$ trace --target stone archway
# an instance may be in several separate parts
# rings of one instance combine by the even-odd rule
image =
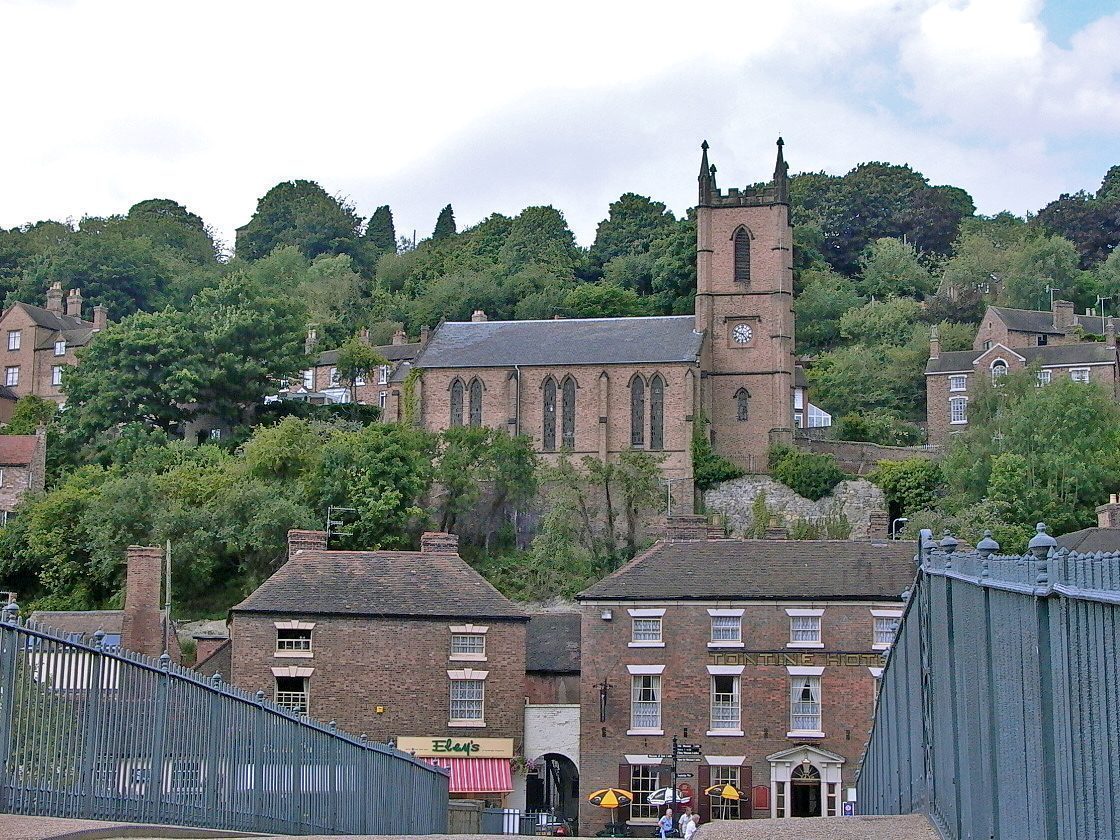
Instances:
[[[527,777],[526,798],[526,811],[548,811],[575,823],[579,815],[579,773],[576,764],[567,756],[560,753],[547,753],[529,763],[530,767],[536,770],[535,775],[531,774]]]

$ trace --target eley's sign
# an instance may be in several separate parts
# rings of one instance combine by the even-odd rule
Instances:
[[[513,758],[513,739],[505,738],[409,737],[397,738],[397,749],[422,757],[491,758]]]

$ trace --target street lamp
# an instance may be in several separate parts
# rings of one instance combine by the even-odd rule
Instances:
[[[893,520],[890,529],[891,539],[897,540],[900,527],[908,523],[909,519],[906,517],[898,517]]]

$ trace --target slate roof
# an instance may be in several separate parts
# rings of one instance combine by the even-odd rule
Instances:
[[[992,306],[988,308],[997,314],[1009,330],[1035,333],[1061,335],[1064,331],[1054,326],[1054,315],[1052,311],[1021,310],[1002,307]],[[1097,333],[1101,332],[1101,316],[1074,315],[1075,323],[1087,331]]]
[[[1058,547],[1083,554],[1101,552],[1120,552],[1120,528],[1111,528],[1089,527],[1060,536],[1055,538]]]
[[[444,322],[434,330],[426,347],[415,360],[415,365],[422,368],[461,367],[495,367],[560,365],[695,362],[699,355],[703,334],[694,330],[694,316],[661,316],[656,317],[467,322]]]
[[[415,358],[421,347],[419,342],[396,345],[390,345],[376,346],[372,348],[388,361],[392,362]],[[339,349],[334,349],[321,352],[316,362],[317,366],[323,366],[337,364]]]
[[[654,601],[687,600],[868,600],[895,600],[912,585],[916,571],[915,545],[905,541],[697,540],[658,543],[603,580],[578,595],[576,599]]]
[[[0,435],[0,465],[9,466],[27,466],[33,462],[39,440],[36,435]]]
[[[580,673],[581,614],[577,612],[532,613],[527,630],[527,644],[526,667],[527,672]]]
[[[1028,366],[1036,361],[1042,366],[1113,363],[1117,360],[1116,352],[1101,342],[1080,342],[1075,344],[1065,345],[1050,345],[1022,348],[1010,348],[1011,351],[1025,358]],[[927,362],[926,373],[940,373],[971,370],[976,360],[990,350],[945,351],[936,359],[931,359]]]
[[[55,340],[60,336],[66,340],[68,346],[75,347],[87,345],[96,332],[93,323],[74,316],[56,314],[44,308],[22,302],[18,302],[12,305],[22,308],[35,324],[54,333],[37,344],[35,349],[43,349],[52,348]]]
[[[299,552],[243,601],[232,608],[232,612],[259,612],[310,615],[349,615],[368,616],[527,619],[527,615],[516,607],[456,554],[397,551],[330,551],[304,550]]]
[[[121,635],[124,610],[98,610],[96,611],[35,611],[29,617],[31,621],[68,635],[76,635],[82,640],[90,640],[96,631],[100,630],[107,635]]]

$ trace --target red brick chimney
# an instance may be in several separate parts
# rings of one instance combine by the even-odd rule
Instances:
[[[931,360],[940,358],[940,349],[939,330],[936,324],[931,329],[929,345],[929,357]]]
[[[228,641],[228,637],[213,635],[195,635],[193,638],[196,644],[195,663],[201,663],[208,658],[219,648]]]
[[[104,305],[98,304],[93,308],[93,324],[95,330],[103,330],[107,327],[108,321],[108,310]]]
[[[442,532],[424,532],[421,537],[421,552],[439,554],[458,554],[459,540],[458,535]]]
[[[1098,527],[1103,528],[1120,528],[1120,495],[1116,494],[1111,494],[1108,503],[1097,507],[1096,510],[1098,521]]]
[[[708,528],[706,516],[695,514],[683,514],[668,517],[666,523],[666,537],[668,541],[673,542],[697,540],[706,540],[708,536]]]
[[[869,539],[874,540],[884,540],[890,538],[889,528],[890,523],[888,513],[883,510],[874,510],[869,513],[868,534]]]
[[[125,603],[122,622],[121,645],[124,649],[158,658],[165,650],[161,611],[161,590],[163,566],[163,551],[160,547],[146,546],[128,546],[126,550],[127,568]]]
[[[430,336],[430,327],[427,325],[422,325],[420,329],[420,342],[422,346],[426,346],[429,340]]]
[[[47,291],[46,300],[46,309],[54,314],[63,315],[63,294],[60,282],[54,282]]]
[[[1074,305],[1071,301],[1054,300],[1052,304],[1052,310],[1054,327],[1058,330],[1064,330],[1073,326],[1076,322]]]
[[[394,334],[392,338],[392,345],[402,345],[406,343],[407,339],[406,332],[402,329],[398,329]]]
[[[82,314],[82,307],[83,301],[80,289],[76,288],[70,291],[66,298],[66,315],[72,317],[80,319]]]
[[[288,531],[287,539],[288,547],[288,561],[292,559],[297,552],[305,550],[310,551],[327,551],[327,535],[325,531],[292,529]]]

